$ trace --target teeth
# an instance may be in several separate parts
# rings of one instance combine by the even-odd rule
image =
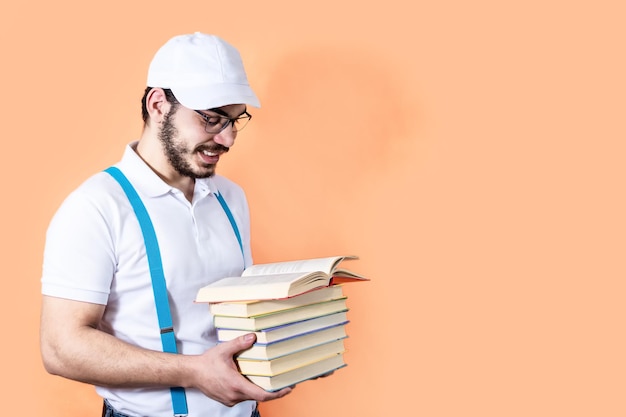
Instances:
[[[216,156],[219,154],[211,152],[206,150],[205,150],[203,151],[202,151],[205,155],[210,156]]]

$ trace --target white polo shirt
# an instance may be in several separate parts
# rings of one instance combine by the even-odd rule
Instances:
[[[101,172],[92,176],[67,197],[53,218],[47,232],[43,266],[42,291],[44,295],[106,305],[100,329],[129,343],[153,350],[162,350],[159,328],[143,236],[132,207],[121,187],[108,173]],[[207,305],[193,303],[199,288],[220,278],[240,275],[244,267],[244,260],[235,233],[215,194],[218,189],[226,201],[238,226],[244,247],[245,265],[251,265],[249,210],[243,190],[233,182],[221,176],[196,180],[193,201],[189,202],[181,191],[166,184],[135,153],[133,144],[128,145],[121,161],[116,166],[125,174],[140,196],[151,218],[158,240],[169,297],[173,323],[180,354],[199,354],[216,344],[216,334]],[[96,387],[99,394],[108,400],[117,411],[133,416],[169,417],[173,415],[169,389],[117,389]],[[194,389],[186,389],[190,417],[250,417],[255,402],[248,401],[229,408],[210,399]]]

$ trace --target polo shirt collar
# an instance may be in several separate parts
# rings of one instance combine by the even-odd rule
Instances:
[[[122,159],[118,166],[124,173],[131,182],[135,188],[148,197],[157,197],[171,192],[176,189],[163,181],[139,156],[135,150],[138,142],[133,142],[126,146]],[[195,190],[202,190],[202,194],[210,194],[216,192],[217,188],[211,178],[201,178],[195,180]]]

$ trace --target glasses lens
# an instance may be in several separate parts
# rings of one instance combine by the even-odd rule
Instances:
[[[208,115],[196,110],[199,115],[202,116],[205,122],[205,132],[215,134],[231,126],[234,131],[239,131],[243,129],[249,121],[251,117],[247,112],[235,119],[232,119],[225,117],[217,115]]]
[[[240,131],[247,125],[251,118],[250,114],[245,114],[234,120],[233,124],[235,132],[236,131]]]
[[[208,133],[217,133],[224,129],[225,125],[228,123],[228,119],[218,116],[210,116],[204,113],[198,112],[203,118],[205,122],[205,131]]]

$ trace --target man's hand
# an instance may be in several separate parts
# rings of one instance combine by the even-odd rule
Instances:
[[[234,358],[236,354],[252,346],[256,339],[255,335],[251,333],[227,342],[222,343],[198,356],[194,364],[193,381],[189,384],[199,389],[207,396],[229,407],[246,400],[252,400],[263,402],[283,397],[291,392],[293,388],[285,388],[276,392],[268,392],[247,380],[238,370]]]

